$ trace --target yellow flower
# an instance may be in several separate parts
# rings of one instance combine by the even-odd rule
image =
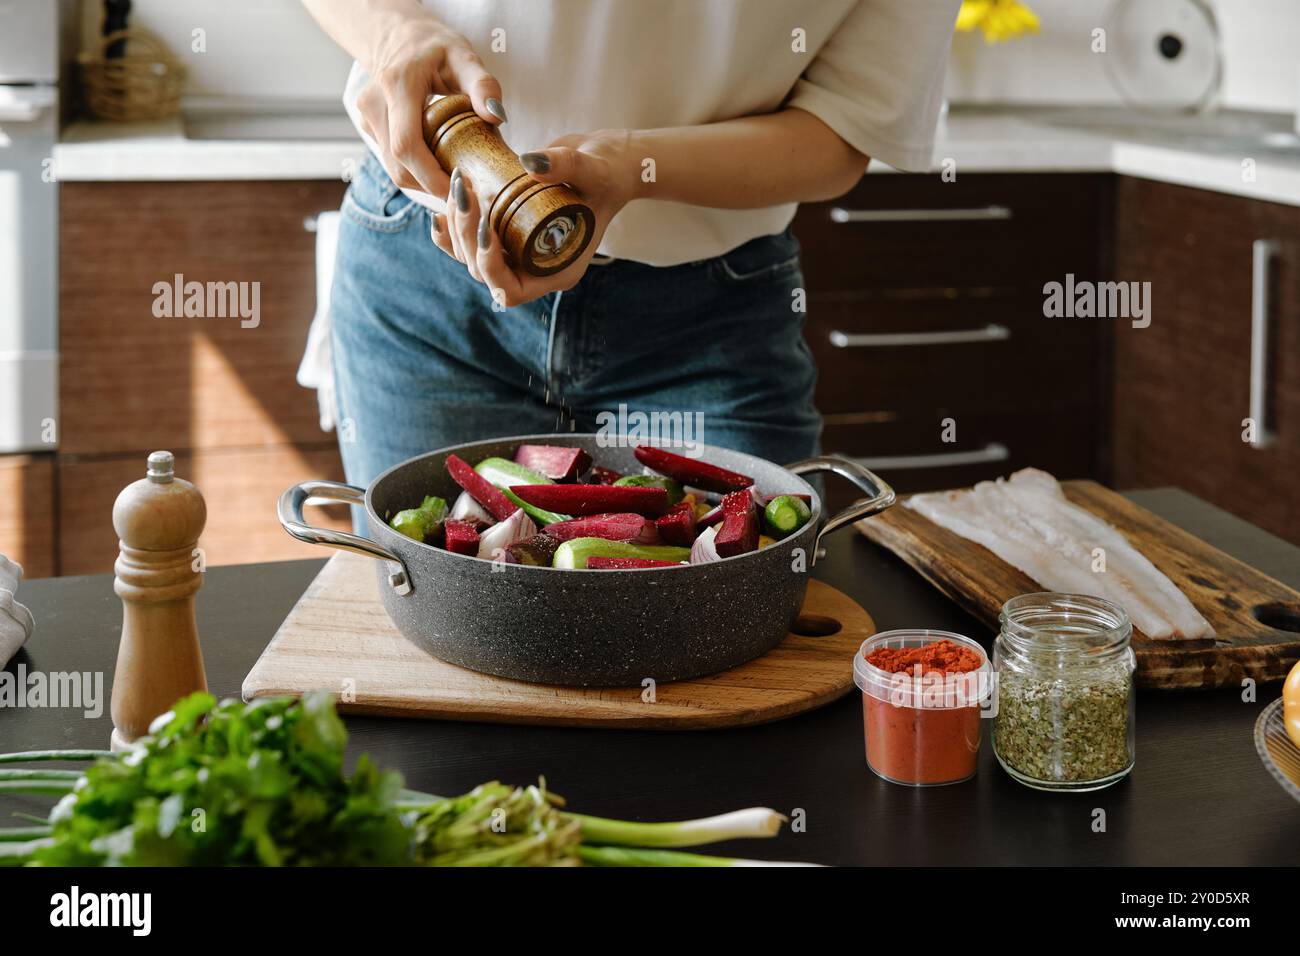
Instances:
[[[956,22],[956,30],[967,33],[979,28],[983,33],[986,43],[994,43],[1013,38],[1028,32],[1038,33],[1039,27],[1038,17],[1019,0],[963,0]]]

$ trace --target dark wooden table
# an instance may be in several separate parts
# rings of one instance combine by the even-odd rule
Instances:
[[[522,784],[542,776],[582,812],[636,819],[686,818],[763,804],[804,819],[805,831],[723,847],[736,855],[840,864],[933,865],[1008,864],[1209,865],[1295,864],[1300,857],[1300,808],[1263,769],[1252,743],[1252,726],[1262,705],[1279,696],[1279,684],[1260,687],[1257,701],[1243,702],[1241,690],[1139,693],[1136,767],[1129,779],[1110,789],[1088,794],[1044,794],[1018,785],[996,766],[986,734],[978,776],[967,784],[923,790],[890,785],[871,775],[864,763],[860,698],[857,692],[815,713],[756,728],[681,733],[579,730],[380,718],[349,718],[352,752],[369,751],[382,765],[400,768],[413,788],[451,795],[493,778]],[[301,561],[210,569],[199,597],[199,622],[211,688],[219,695],[238,695],[242,679],[322,562]],[[120,628],[120,607],[108,575],[27,581],[20,595],[37,617],[37,630],[28,647],[8,666],[49,671],[103,671],[107,696]],[[818,567],[818,576],[858,598],[882,628],[922,626],[957,630],[989,643],[990,631],[965,616],[899,562],[853,533],[843,532]],[[1300,586],[1300,550],[1177,490],[1133,493],[1134,500],[1292,586]],[[0,750],[107,745],[111,725],[106,702],[104,715],[92,720],[71,709],[0,709]],[[1095,831],[1096,809],[1105,810],[1105,831]]]

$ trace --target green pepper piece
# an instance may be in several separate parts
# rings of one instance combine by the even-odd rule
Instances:
[[[668,496],[668,502],[670,506],[677,504],[683,499],[685,493],[682,485],[672,478],[656,475],[631,475],[620,478],[614,482],[614,486],[649,487],[660,487],[666,489]]]
[[[773,538],[785,537],[800,529],[811,517],[811,509],[801,498],[783,494],[771,500],[764,509],[765,526]]]
[[[638,545],[593,537],[572,539],[563,543],[556,550],[551,567],[567,569],[586,569],[589,557],[608,557],[637,558],[670,561],[679,563],[689,560],[691,550],[687,547]]]
[[[390,526],[395,530],[417,541],[424,542],[440,533],[449,508],[445,500],[436,496],[426,496],[420,508],[402,510],[390,520]]]

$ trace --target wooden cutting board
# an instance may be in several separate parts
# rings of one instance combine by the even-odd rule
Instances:
[[[763,657],[717,675],[655,686],[652,700],[643,688],[576,688],[532,684],[480,674],[431,657],[399,634],[380,602],[371,560],[342,552],[330,559],[288,616],[243,683],[243,699],[298,694],[321,688],[339,696],[339,710],[350,713],[528,724],[678,730],[750,725],[772,721],[823,706],[854,689],[851,663],[860,643],[876,631],[872,619],[859,605],[834,587],[810,580],[799,631]]]
[[[1133,639],[1140,685],[1163,688],[1193,688],[1237,685],[1246,676],[1261,681],[1282,679],[1300,657],[1300,593],[1235,559],[1110,490],[1092,481],[1065,481],[1061,485],[1068,499],[1117,527],[1141,553],[1177,585],[1216,630],[1215,640],[1155,641],[1135,630]],[[1043,590],[1033,579],[1009,565],[983,547],[941,527],[911,509],[897,506],[856,525],[864,535],[894,552],[951,599],[996,630],[1001,605],[1015,595]]]

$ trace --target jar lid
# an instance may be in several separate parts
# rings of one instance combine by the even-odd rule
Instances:
[[[854,682],[866,695],[898,706],[925,709],[952,709],[979,706],[990,696],[992,689],[992,668],[987,654],[978,642],[954,632],[925,629],[898,629],[879,633],[861,643],[854,660]],[[881,648],[919,648],[944,640],[950,641],[977,654],[980,660],[979,667],[970,671],[949,673],[934,671],[918,675],[911,671],[889,672],[875,666],[866,659],[868,655]]]

